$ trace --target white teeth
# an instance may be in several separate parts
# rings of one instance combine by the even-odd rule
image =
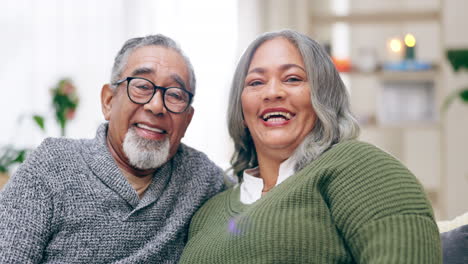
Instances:
[[[137,126],[141,128],[149,130],[154,132],[161,133],[165,133],[165,131],[163,130],[151,127],[148,126],[144,124],[137,123],[136,126]]]
[[[281,116],[288,120],[292,119],[291,118],[291,114],[287,112],[269,112],[262,116],[263,119],[266,120],[272,116]]]
[[[284,118],[280,118],[276,117],[277,118],[272,118],[268,119],[268,122],[273,123],[279,123],[284,122]]]

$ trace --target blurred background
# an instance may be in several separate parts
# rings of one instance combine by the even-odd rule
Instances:
[[[97,127],[103,120],[100,105],[100,92],[102,85],[108,82],[114,57],[127,38],[159,33],[165,34],[176,40],[192,61],[198,79],[197,93],[194,104],[195,115],[183,142],[203,151],[220,166],[227,169],[233,148],[226,129],[227,97],[232,76],[237,60],[250,42],[261,32],[290,28],[307,34],[318,41],[329,51],[351,94],[352,107],[362,127],[361,140],[371,142],[398,158],[420,179],[430,197],[438,220],[449,219],[468,211],[468,104],[463,101],[468,99],[468,68],[467,0],[270,0],[175,0],[169,1],[159,0],[40,0],[1,0],[0,27],[1,38],[0,45],[0,88],[0,171],[12,174],[23,157],[22,150],[35,148],[45,137],[63,135],[73,138],[92,138]]]

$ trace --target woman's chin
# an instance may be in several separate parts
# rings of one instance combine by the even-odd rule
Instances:
[[[265,149],[269,151],[281,151],[279,152],[287,151],[291,151],[291,152],[297,147],[298,143],[294,140],[286,140],[283,138],[281,139],[273,139],[267,140],[258,144],[255,145],[257,146],[261,146],[262,149]]]

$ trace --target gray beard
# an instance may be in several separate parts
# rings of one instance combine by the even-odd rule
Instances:
[[[158,168],[164,164],[167,160],[169,155],[170,145],[169,138],[166,137],[163,141],[159,141],[146,139],[141,137],[136,134],[135,128],[132,127],[128,130],[124,139],[123,146],[123,150],[132,166],[138,169],[145,170]]]

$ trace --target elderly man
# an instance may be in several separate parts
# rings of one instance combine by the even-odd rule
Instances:
[[[195,77],[191,64],[173,40],[161,35],[129,39],[116,56],[110,83],[103,86],[101,94],[102,110],[107,123],[100,126],[94,140],[46,139],[17,171],[0,195],[0,263],[173,263],[177,261],[186,240],[188,224],[193,214],[201,204],[223,188],[222,171],[203,154],[180,143],[195,111],[191,105],[195,89]]]

